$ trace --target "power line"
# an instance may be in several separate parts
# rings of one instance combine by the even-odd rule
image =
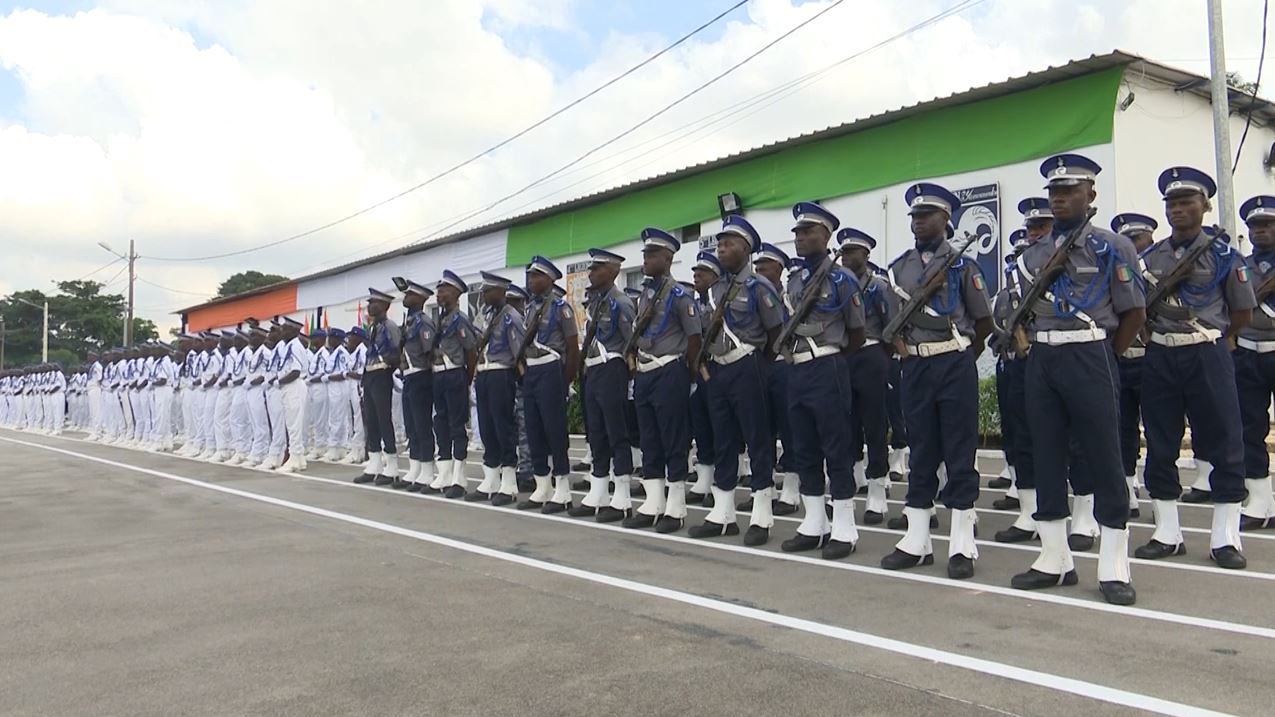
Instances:
[[[191,262],[218,259],[250,253],[273,247],[323,231],[367,213],[425,187],[490,154],[511,143],[592,97],[676,48],[745,4],[749,0],[739,0],[731,6],[662,49],[599,86],[513,135],[467,159],[399,193],[340,218],[300,233],[251,248],[201,257],[189,257],[183,258],[146,256],[150,260]]]
[[[835,0],[829,5],[790,29],[722,72],[671,102],[628,129],[598,145],[554,171],[470,214],[463,218],[449,224],[432,234],[430,238],[438,235],[478,214],[482,213],[554,177],[577,164],[598,151],[629,135],[733,72],[773,47],[780,42],[840,5],[845,0]]]
[[[175,289],[155,283],[139,276],[135,278],[138,281],[159,289],[174,293],[195,296],[208,297],[208,292],[193,292]]]
[[[1264,64],[1267,41],[1267,23],[1269,7],[1269,0],[1263,0],[1261,43],[1261,52],[1255,80],[1253,86],[1252,97],[1246,115],[1245,127],[1239,141],[1232,170],[1232,175],[1237,170],[1245,141],[1252,123],[1253,111],[1258,99],[1258,95]]]
[[[110,262],[72,281],[72,283],[86,280],[90,277],[110,267],[122,260],[122,258],[116,258]]]

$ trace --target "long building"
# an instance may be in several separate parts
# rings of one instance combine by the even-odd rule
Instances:
[[[815,200],[880,242],[873,259],[883,264],[907,249],[911,241],[903,192],[911,182],[937,181],[958,193],[965,205],[953,219],[958,233],[978,237],[979,261],[994,292],[1009,234],[1022,223],[1016,207],[1021,198],[1043,195],[1039,165],[1047,156],[1068,151],[1082,152],[1105,167],[1097,182],[1099,222],[1128,211],[1163,217],[1156,179],[1165,166],[1188,164],[1212,173],[1215,164],[1208,79],[1127,53],[1112,52],[825,129],[614,188],[421,244],[416,244],[267,287],[181,309],[183,327],[192,331],[234,327],[248,318],[294,317],[316,325],[350,326],[362,320],[366,287],[393,288],[389,278],[398,274],[432,285],[446,268],[473,280],[481,270],[495,270],[517,279],[531,255],[547,255],[568,273],[565,288],[578,306],[587,283],[584,260],[589,247],[607,247],[626,257],[622,281],[631,286],[641,283],[639,231],[654,225],[681,235],[684,244],[673,269],[676,277],[688,280],[696,251],[711,244],[726,202],[734,202],[770,243],[792,249],[790,206],[799,201]],[[1234,175],[1236,203],[1257,193],[1275,193],[1275,104],[1231,90],[1231,136],[1236,143],[1249,123],[1243,155]]]

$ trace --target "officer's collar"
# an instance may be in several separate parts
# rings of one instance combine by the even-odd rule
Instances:
[[[1204,234],[1202,229],[1195,234],[1184,240],[1179,240],[1175,235],[1171,234],[1169,238],[1170,247],[1176,250],[1184,248],[1192,245]]]
[[[920,253],[930,252],[936,255],[944,244],[945,240],[944,238],[938,238],[931,241],[925,242],[916,241],[915,246],[916,250]]]

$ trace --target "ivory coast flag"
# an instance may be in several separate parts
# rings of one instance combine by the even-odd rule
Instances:
[[[1131,269],[1125,264],[1121,263],[1116,267],[1116,275],[1118,280],[1123,283],[1127,283],[1131,281],[1133,277]]]

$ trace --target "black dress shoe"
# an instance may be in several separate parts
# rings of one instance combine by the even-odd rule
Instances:
[[[681,529],[684,524],[684,519],[680,518],[674,518],[663,514],[656,522],[655,527],[656,532],[662,534],[666,534],[675,532]]]
[[[624,519],[621,524],[623,528],[634,529],[642,529],[651,527],[656,524],[656,516],[634,512],[632,515]]]
[[[993,501],[993,508],[999,510],[1019,510],[1021,507],[1020,500],[1016,497],[1005,497]]]
[[[908,520],[906,514],[890,519],[887,523],[887,528],[897,530],[906,530],[908,526]],[[937,529],[939,526],[937,515],[931,515],[929,521],[930,529]]]
[[[582,473],[587,472],[591,470],[591,464],[586,462],[581,461],[576,463],[572,467],[572,472]]]
[[[751,494],[749,497],[737,503],[737,511],[744,512],[752,512],[754,500]]]
[[[396,479],[387,475],[378,475],[373,482],[374,485],[381,486],[392,485]]]
[[[740,531],[738,524],[733,522],[724,524],[718,524],[707,520],[699,525],[691,527],[688,531],[688,535],[693,538],[708,538],[726,536],[738,535]]]
[[[798,533],[791,538],[780,543],[782,552],[802,552],[809,551],[821,548],[830,541],[830,534],[826,533],[820,536],[810,536]]]
[[[1176,556],[1186,555],[1185,543],[1181,543],[1176,545],[1168,545],[1153,539],[1146,544],[1135,549],[1134,554],[1134,558],[1153,560]]]
[[[566,511],[570,517],[594,517],[600,512],[601,508],[597,508],[585,505],[581,504],[572,506]]]
[[[371,474],[362,474],[353,479],[353,483],[358,484],[363,484],[372,483],[376,478],[376,476]]]
[[[531,492],[535,490],[535,484],[534,480],[530,474],[524,475],[519,475],[516,479],[517,488],[519,492]]]
[[[424,485],[418,482],[414,482],[406,487],[406,491],[410,493],[419,493]]]
[[[750,525],[745,532],[744,539],[744,545],[749,546],[760,546],[766,544],[769,539],[769,529],[755,525]]]
[[[436,489],[427,484],[421,484],[420,493],[424,495],[426,494],[433,495],[441,494],[443,491],[440,489]]]
[[[1194,488],[1192,488],[1179,497],[1180,502],[1196,504],[1212,502],[1211,491],[1205,491]]]
[[[689,505],[698,505],[703,503],[708,494],[702,494],[689,489],[686,494],[686,503]]]
[[[1008,529],[995,532],[994,541],[1001,543],[1015,543],[1028,542],[1034,540],[1037,536],[1035,532],[1022,529],[1011,525]]]
[[[901,472],[891,471],[888,474],[889,479],[892,481],[901,482],[904,480],[904,476]]]
[[[541,510],[545,503],[538,501],[534,501],[529,498],[518,503],[516,507],[517,510]]]
[[[1240,551],[1233,546],[1226,546],[1210,550],[1210,558],[1221,568],[1238,570],[1246,568],[1247,564],[1246,559]]]
[[[594,517],[597,523],[610,523],[619,522],[631,516],[632,509],[622,510],[614,508],[608,505],[600,508]]]
[[[797,505],[788,503],[781,501],[775,501],[773,505],[772,511],[775,516],[785,516],[795,514],[798,509]]]
[[[571,480],[571,490],[588,490],[590,487],[590,481],[586,478],[579,478]]]
[[[482,502],[491,501],[493,494],[482,492],[476,490],[468,493],[464,496],[464,502]]]
[[[515,503],[516,499],[516,496],[502,493],[496,493],[491,500],[491,504],[497,507],[501,507]]]
[[[899,570],[912,568],[925,565],[932,565],[934,561],[933,555],[929,554],[922,556],[913,555],[896,548],[892,553],[884,557],[880,563],[881,567],[888,570]]]
[[[715,505],[715,496],[711,493],[707,493],[709,494],[705,494],[700,504],[704,509],[712,509]]]
[[[988,483],[987,487],[991,489],[1007,489],[1011,487],[1012,483],[1011,479],[1002,477],[998,477],[990,480]]]
[[[863,522],[867,525],[876,525],[881,524],[884,520],[883,514],[878,512],[865,510],[863,518]]]
[[[1131,583],[1116,581],[1100,581],[1100,590],[1105,600],[1110,604],[1127,606],[1135,604],[1136,600],[1136,592]]]
[[[394,478],[391,484],[391,488],[395,490],[405,490],[412,484],[399,478]]]
[[[958,580],[968,579],[974,576],[975,570],[974,560],[962,554],[958,554],[952,556],[949,560],[947,568],[948,578]]]
[[[450,499],[460,499],[465,497],[466,493],[465,489],[458,485],[453,484],[445,488],[443,492],[444,497]]]
[[[856,543],[828,539],[822,549],[821,554],[821,558],[825,560],[840,560],[845,558],[852,554],[856,551],[857,547]]]
[[[1239,529],[1242,531],[1251,531],[1271,528],[1275,528],[1275,517],[1261,518],[1252,517],[1252,516],[1241,515]]]
[[[1086,552],[1093,548],[1095,540],[1091,535],[1073,533],[1068,535],[1068,545],[1071,551],[1076,552]]]
[[[640,482],[632,482],[630,489],[630,493],[631,497],[646,497],[645,490]]]
[[[1011,586],[1016,589],[1025,590],[1041,589],[1059,586],[1068,586],[1077,585],[1078,577],[1074,569],[1062,575],[1045,573],[1034,568],[1016,575],[1011,580]]]
[[[544,514],[556,514],[566,512],[573,507],[571,503],[559,503],[548,501],[542,504],[541,511]],[[592,512],[593,508],[589,510]]]

